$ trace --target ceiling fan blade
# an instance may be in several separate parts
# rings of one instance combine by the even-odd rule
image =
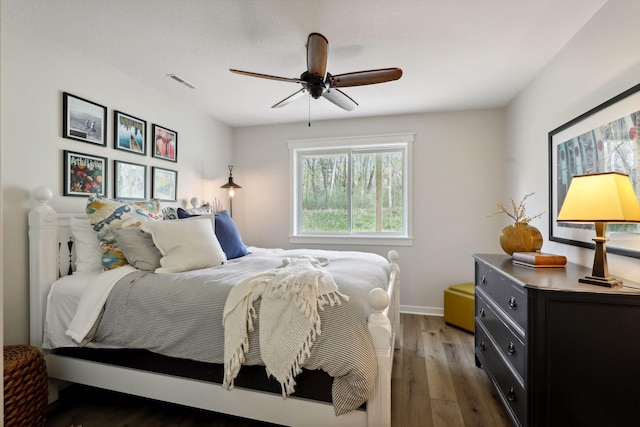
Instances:
[[[302,87],[302,89],[298,91],[286,98],[273,105],[271,108],[278,108],[288,104],[300,98],[307,93],[306,89]]]
[[[334,104],[343,109],[348,111],[352,111],[359,105],[355,101],[343,92],[338,89],[334,88],[329,88],[323,92],[322,96]]]
[[[282,77],[263,74],[233,69],[230,69],[231,72],[234,73],[247,76],[256,77],[280,81],[290,82],[297,83],[302,83],[300,84],[307,83],[297,78],[288,78]]]
[[[307,69],[309,74],[316,75],[320,77],[323,81],[326,71],[328,48],[328,40],[322,35],[318,33],[312,33],[308,35],[307,50]]]
[[[327,79],[330,88],[339,87],[349,87],[382,83],[399,79],[402,75],[402,70],[399,68],[387,68],[385,69],[380,69],[354,72],[336,75],[332,75],[328,74]]]

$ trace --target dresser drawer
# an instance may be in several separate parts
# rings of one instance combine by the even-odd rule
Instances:
[[[482,289],[489,298],[495,302],[495,305],[524,330],[526,326],[527,316],[527,300],[524,288],[516,284],[509,282],[489,268],[479,263],[476,263],[476,287]]]
[[[487,332],[491,335],[496,344],[497,349],[503,357],[513,368],[518,374],[523,381],[525,377],[525,346],[521,338],[515,332],[508,328],[487,302],[483,290],[479,289],[475,296],[476,302],[476,315],[479,322],[482,323]]]
[[[481,322],[476,322],[475,333],[476,334],[475,341],[476,345],[475,352],[483,367],[494,383],[500,395],[501,399],[507,408],[509,413],[516,423],[521,426],[526,426],[527,402],[527,398],[525,390],[522,384],[513,373],[503,362],[492,342],[487,332]]]

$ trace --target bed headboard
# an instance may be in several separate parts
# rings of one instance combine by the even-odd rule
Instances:
[[[29,236],[29,271],[30,293],[30,344],[40,348],[42,342],[47,296],[51,284],[60,277],[73,273],[75,257],[69,219],[73,217],[83,218],[85,214],[58,214],[49,204],[53,194],[49,188],[39,187],[33,193],[38,205],[30,211],[28,216]]]

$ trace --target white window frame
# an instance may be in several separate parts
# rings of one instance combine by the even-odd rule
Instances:
[[[412,231],[412,210],[411,206],[412,196],[412,145],[415,137],[414,133],[395,134],[334,138],[295,140],[287,141],[289,150],[290,164],[290,231],[289,242],[299,244],[337,244],[362,245],[412,246],[413,242]],[[300,175],[298,158],[299,154],[320,153],[340,149],[359,150],[365,149],[376,150],[388,148],[401,148],[405,151],[403,177],[404,216],[403,221],[405,229],[404,233],[360,233],[354,234],[332,233],[301,233],[299,229],[300,217],[300,202],[298,194]]]

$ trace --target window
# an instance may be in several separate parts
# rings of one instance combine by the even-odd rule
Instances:
[[[342,242],[364,244],[410,244],[410,157],[413,134],[298,141],[289,142],[292,173],[292,243],[338,243]]]

